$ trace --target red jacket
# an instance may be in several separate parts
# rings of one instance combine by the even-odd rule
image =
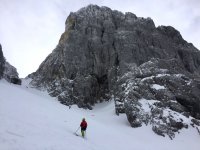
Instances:
[[[87,126],[87,122],[86,121],[82,121],[80,125],[82,127],[80,128],[85,128],[86,130]]]

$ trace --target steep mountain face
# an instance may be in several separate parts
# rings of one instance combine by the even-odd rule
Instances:
[[[3,56],[2,47],[0,43],[0,80],[3,76],[4,67],[3,67],[5,63],[5,61]]]
[[[160,26],[156,28],[153,21],[149,18],[139,18],[135,15],[131,13],[122,13],[106,7],[101,7],[94,5],[89,6],[69,15],[66,21],[66,25],[65,32],[63,33],[57,46],[41,65],[37,71],[28,76],[33,79],[31,83],[34,87],[47,89],[50,95],[58,98],[60,102],[66,105],[76,104],[80,107],[92,109],[92,107],[95,103],[114,98],[116,106],[116,113],[126,113],[128,120],[132,127],[137,127],[142,125],[143,123],[152,125],[152,129],[158,134],[163,136],[166,134],[173,138],[175,132],[189,125],[188,121],[195,127],[199,126],[200,112],[200,83],[199,79],[200,75],[200,53],[192,44],[185,41],[177,30],[169,26]],[[181,113],[181,117],[176,115]],[[147,106],[145,110],[143,106]]]
[[[5,59],[3,55],[2,47],[0,44],[0,79],[3,78],[7,80],[8,82],[21,85],[21,79],[19,79],[17,70],[16,69],[16,68],[9,64]]]

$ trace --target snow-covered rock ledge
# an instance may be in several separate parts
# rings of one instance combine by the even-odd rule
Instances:
[[[196,119],[190,116],[187,117],[181,113],[172,110],[168,107],[164,108],[159,108],[158,106],[160,102],[160,101],[155,100],[139,99],[138,103],[135,103],[134,106],[137,111],[133,111],[131,114],[131,118],[127,118],[131,121],[134,120],[131,124],[133,128],[134,127],[142,126],[143,124],[148,125],[148,124],[152,125],[152,130],[157,134],[163,136],[168,135],[172,140],[175,136],[175,132],[179,133],[179,129],[195,127],[199,133],[200,128],[199,126],[200,124]],[[135,117],[135,119],[132,118]]]
[[[179,131],[184,128],[190,128],[192,127],[200,133],[200,102],[199,98],[200,96],[199,89],[197,85],[200,85],[200,82],[196,80],[188,73],[180,69],[181,67],[178,63],[174,63],[174,60],[168,60],[170,61],[156,59],[152,59],[152,60],[143,64],[138,67],[133,64],[129,66],[130,71],[121,77],[118,81],[118,88],[119,92],[116,97],[116,111],[120,110],[124,110],[127,116],[129,122],[132,127],[140,127],[145,124],[146,125],[151,125],[154,132],[159,135],[163,136],[168,135],[172,140],[175,136],[175,133]],[[173,71],[170,67],[174,68]]]

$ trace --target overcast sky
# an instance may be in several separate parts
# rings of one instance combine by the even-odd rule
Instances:
[[[20,77],[24,77],[36,70],[49,53],[51,53],[58,43],[60,37],[64,30],[65,21],[70,12],[73,12],[89,4],[96,4],[100,6],[106,6],[124,12],[131,12],[135,14],[139,17],[151,17],[154,21],[156,25],[170,25],[179,30],[185,40],[194,44],[194,46],[200,49],[200,0],[0,0],[0,42],[2,46],[4,55],[6,57],[7,61],[17,68]]]

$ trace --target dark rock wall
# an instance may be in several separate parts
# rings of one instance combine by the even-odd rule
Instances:
[[[9,64],[5,59],[3,55],[2,47],[0,44],[0,79],[3,78],[7,80],[9,82],[15,84],[21,85],[21,79],[19,79],[17,70],[16,69],[16,68]]]
[[[139,65],[153,58],[167,59],[174,58],[183,63],[186,70],[192,73],[199,74],[200,54],[198,50],[190,44],[183,40],[179,32],[172,27],[167,27],[161,26],[156,28],[153,21],[149,18],[146,19],[137,17],[131,13],[124,14],[120,12],[112,10],[106,7],[99,7],[94,5],[90,5],[87,7],[81,9],[77,12],[70,14],[66,21],[66,28],[60,39],[59,43],[55,50],[49,55],[36,72],[32,84],[39,87],[47,87],[49,91],[51,91],[53,96],[59,96],[61,93],[60,101],[63,96],[63,92],[68,91],[67,99],[65,96],[62,101],[74,101],[81,104],[79,105],[85,105],[81,102],[93,104],[99,100],[107,99],[111,96],[109,95],[113,90],[113,86],[118,75],[122,75],[128,71],[128,64],[133,63]],[[60,82],[57,87],[51,83]],[[70,87],[73,86],[73,91],[67,89],[66,87]],[[58,90],[61,86],[62,88]]]
[[[143,123],[148,124],[149,122],[153,124],[152,128],[157,134],[162,135],[168,134],[172,138],[175,132],[182,128],[188,126],[182,121],[175,122],[175,119],[159,114],[166,114],[167,108],[171,107],[171,110],[199,119],[200,102],[199,97],[200,90],[199,86],[200,68],[200,52],[192,44],[185,41],[177,30],[170,26],[163,26],[155,27],[153,20],[149,18],[140,18],[132,13],[124,13],[105,7],[101,7],[94,5],[89,6],[69,15],[65,24],[65,32],[63,33],[57,46],[53,51],[40,66],[36,72],[29,76],[33,79],[31,83],[35,87],[47,89],[50,95],[57,97],[60,102],[66,105],[76,104],[80,107],[92,109],[92,104],[113,98],[115,99],[116,109],[116,113],[126,113],[130,124],[134,127],[141,126]],[[153,110],[147,114],[142,110],[142,102],[148,103]],[[153,84],[165,87],[165,90],[158,90],[152,89]],[[158,123],[159,119],[155,120],[150,118],[159,118],[163,118],[164,125]],[[153,99],[157,102],[148,102]],[[166,118],[172,121],[166,122]],[[170,123],[174,125],[169,127]]]
[[[3,55],[2,48],[1,44],[0,43],[0,80],[3,76],[4,68],[5,60]]]

